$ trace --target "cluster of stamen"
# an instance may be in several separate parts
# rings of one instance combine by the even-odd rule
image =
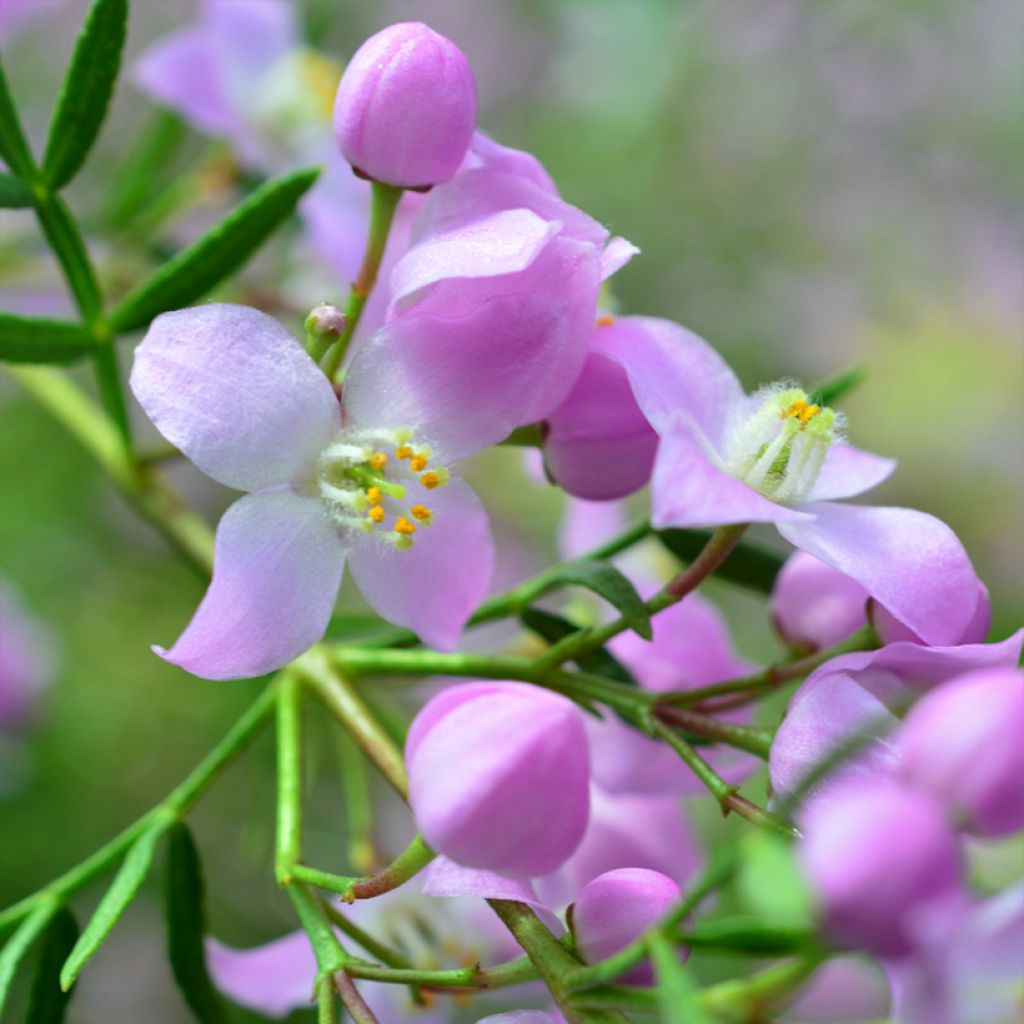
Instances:
[[[417,483],[429,491],[448,483],[449,473],[445,467],[430,465],[432,454],[429,448],[411,444],[412,434],[407,430],[396,431],[366,431],[342,434],[321,453],[317,476],[319,494],[339,526],[371,532],[401,550],[411,548],[416,530],[433,522],[433,514],[430,508],[419,502],[404,507],[408,486]],[[390,456],[385,448],[393,449]]]
[[[841,424],[838,416],[832,409],[813,403],[801,388],[767,388],[756,411],[732,433],[726,454],[730,471],[756,490],[775,501],[789,503],[805,500],[810,494],[821,471],[828,448],[838,435]]]

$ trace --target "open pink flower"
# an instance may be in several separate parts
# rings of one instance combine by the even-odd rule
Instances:
[[[387,620],[412,628],[432,645],[452,649],[471,610],[484,595],[492,569],[493,548],[486,515],[474,493],[451,473],[452,463],[503,437],[516,422],[517,411],[503,379],[491,375],[483,363],[462,366],[456,358],[431,360],[430,351],[384,329],[362,347],[348,372],[340,406],[331,385],[295,339],[270,317],[243,306],[209,305],[157,317],[136,353],[131,388],[159,430],[202,470],[227,486],[252,492],[229,508],[218,527],[213,581],[191,623],[171,650],[157,653],[198,675],[218,679],[258,675],[282,666],[319,640],[329,619],[346,561],[367,601]],[[559,339],[549,336],[522,368],[524,379],[540,372]]]
[[[593,348],[619,360],[629,375],[637,401],[661,439],[652,479],[653,522],[656,527],[706,527],[755,522],[772,522],[787,540],[860,583],[870,595],[927,644],[958,643],[978,609],[977,579],[964,549],[949,527],[929,514],[907,509],[843,505],[835,502],[862,493],[884,480],[894,468],[893,461],[857,449],[842,440],[842,418],[830,409],[817,406],[802,389],[779,383],[747,397],[731,369],[707,343],[679,326],[666,321],[653,321],[625,343],[614,332],[594,339]]]

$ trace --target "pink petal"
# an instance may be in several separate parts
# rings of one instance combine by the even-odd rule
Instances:
[[[817,501],[830,501],[853,497],[873,488],[889,477],[896,467],[897,461],[870,453],[841,442],[832,444],[828,451],[820,474],[813,489],[810,500]]]
[[[307,934],[297,931],[261,946],[242,950],[231,948],[212,938],[206,940],[207,968],[216,987],[236,1003],[275,1019],[286,1018],[295,1008],[311,1006],[317,973],[316,961]]]
[[[411,550],[399,551],[370,534],[351,550],[349,563],[356,582],[368,603],[387,621],[413,629],[425,643],[443,650],[454,650],[469,614],[486,595],[494,565],[494,547],[486,512],[471,488],[454,478],[444,487],[415,497],[433,511],[433,524],[419,527]]]
[[[707,342],[679,325],[667,320],[644,317],[628,317],[617,320],[613,326],[595,334],[593,347],[621,363],[629,376],[638,402],[655,430],[663,434],[680,414],[690,419],[717,446],[734,411],[744,403],[744,393],[733,371]]]
[[[803,506],[817,517],[809,521],[779,523],[779,531],[790,542],[860,583],[868,593],[927,643],[937,645],[958,643],[973,619],[978,601],[977,577],[962,545],[949,526],[929,514],[909,509],[818,503]]]
[[[502,899],[518,901],[536,906],[541,905],[530,880],[518,878],[512,878],[489,871],[464,867],[443,856],[438,856],[428,867],[424,873],[422,890],[425,895],[433,897],[474,897],[484,899]]]
[[[244,496],[232,505],[222,518],[217,530],[213,580],[191,621],[170,651],[153,647],[165,659],[202,678],[221,679],[253,677],[281,668],[321,639],[334,606],[344,565],[344,551],[335,529],[318,499],[283,491]]]
[[[652,523],[657,530],[672,527],[708,527],[753,522],[794,522],[813,519],[806,513],[772,502],[715,464],[705,448],[695,436],[692,427],[678,419],[663,432],[654,467],[652,482]]]
[[[201,22],[215,52],[218,69],[225,87],[236,103],[258,104],[258,95],[254,90],[277,62],[299,48],[301,43],[295,7],[287,0],[262,0],[258,3],[240,3],[236,0],[202,0]]]
[[[602,280],[607,279],[628,263],[634,256],[639,254],[641,250],[629,241],[619,236],[612,237],[603,249],[601,257]]]
[[[530,153],[502,145],[478,130],[474,134],[467,157],[465,170],[482,167],[492,170],[504,172],[524,178],[542,190],[558,196],[558,190],[553,180],[538,159]]]
[[[245,490],[292,483],[305,483],[312,473],[318,455],[340,429],[340,411],[331,385],[296,340],[270,316],[244,306],[211,304],[157,316],[137,349],[131,377],[132,391],[159,431],[208,475],[230,487]]]

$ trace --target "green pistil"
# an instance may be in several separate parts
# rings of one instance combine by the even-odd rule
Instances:
[[[406,493],[405,486],[389,481],[379,472],[364,466],[346,467],[345,476],[361,485],[365,490],[375,486],[384,494],[397,500],[404,500]]]

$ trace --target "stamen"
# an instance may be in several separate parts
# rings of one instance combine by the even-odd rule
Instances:
[[[419,472],[425,469],[428,461],[427,457],[424,454],[420,453],[412,457],[409,464],[412,471]]]
[[[420,478],[421,485],[427,489],[431,490],[448,483],[450,477],[448,471],[445,467],[441,467],[434,471],[429,471],[423,474]]]
[[[614,325],[615,321],[614,317],[610,315],[602,315],[596,319],[595,324],[598,327],[605,327]]]
[[[384,452],[377,451],[369,458],[368,462],[371,467],[376,470],[383,470],[387,464],[388,458]]]
[[[416,532],[417,526],[403,516],[399,516],[396,520],[394,527],[395,532],[402,535],[410,536]]]
[[[366,492],[367,501],[372,505],[380,505],[382,501],[382,493],[379,486],[371,486]]]
[[[395,455],[397,459],[403,460],[412,458],[414,453],[412,448],[406,445],[401,446],[396,448]]]
[[[432,521],[432,514],[429,508],[421,504],[417,504],[410,507],[409,512],[416,519],[428,524]]]
[[[379,524],[385,519],[386,513],[384,509],[381,505],[375,505],[369,509],[368,516],[374,523]]]

